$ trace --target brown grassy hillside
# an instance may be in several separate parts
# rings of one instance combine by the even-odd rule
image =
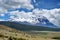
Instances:
[[[10,28],[6,26],[2,25],[0,25],[0,40],[60,40],[60,32],[43,32],[37,33],[39,32],[35,33],[33,30],[34,33],[30,32],[26,32],[15,30],[17,29]]]

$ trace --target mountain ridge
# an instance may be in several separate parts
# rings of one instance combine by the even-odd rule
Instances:
[[[15,22],[5,21],[0,21],[0,25],[4,25],[18,30],[25,31],[30,31],[34,30],[35,32],[35,30],[40,31],[60,31],[60,28],[53,28],[40,26],[34,26],[23,24]]]

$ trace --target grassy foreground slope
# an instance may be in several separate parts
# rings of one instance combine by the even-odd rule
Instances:
[[[0,25],[0,40],[60,40],[60,32],[52,32],[46,31],[48,32],[42,31],[32,31],[28,32],[30,31],[25,32],[16,30],[3,25]]]
[[[30,35],[29,35],[24,32],[13,29],[3,25],[0,25],[0,40],[30,40]],[[26,38],[26,36],[27,36],[27,37]]]

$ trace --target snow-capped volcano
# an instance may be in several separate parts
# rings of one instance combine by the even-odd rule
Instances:
[[[50,22],[47,18],[43,16],[44,17],[38,18],[39,23],[36,24],[38,25],[50,27],[57,27],[57,26]]]
[[[50,10],[44,9],[41,10],[37,9],[32,10],[34,11],[28,12],[22,11],[16,10],[18,11],[13,11],[9,12],[8,17],[7,16],[8,21],[15,21],[21,23],[34,25],[43,26],[51,27],[55,27],[56,24],[57,27],[55,28],[60,28],[60,17],[59,19],[60,13],[60,9],[54,9]],[[6,20],[5,19],[5,21],[6,21]]]
[[[42,16],[41,16],[35,21],[39,21],[34,24],[33,22],[33,24],[26,21],[22,22],[21,21],[18,23],[21,23],[29,25],[33,25],[38,26],[50,27],[54,28],[57,27],[57,26],[50,22],[46,17]]]
[[[60,26],[59,23],[60,25],[59,20],[60,20],[59,17],[60,14],[58,12],[60,11],[58,10],[60,9],[47,10],[45,9],[41,10],[37,9],[35,9],[31,12],[30,12],[20,11],[22,12],[16,11],[10,12],[10,17],[9,21],[16,21],[21,23],[34,25],[43,26],[52,27],[56,27],[57,26],[58,28]],[[55,11],[56,11],[57,14],[55,16]],[[57,10],[59,11],[57,11],[55,10]],[[53,12],[53,13],[52,14],[52,12]],[[57,17],[58,17],[58,18],[57,19]],[[56,26],[55,26],[55,25],[56,25]]]
[[[41,15],[39,16],[36,18],[37,17],[32,17],[33,20],[30,19],[31,20],[27,21],[28,19],[25,19],[25,21],[22,21],[22,18],[20,21],[10,20],[12,21],[23,24],[32,25],[36,26],[40,26],[49,27],[56,28],[57,26],[52,23],[45,17]]]

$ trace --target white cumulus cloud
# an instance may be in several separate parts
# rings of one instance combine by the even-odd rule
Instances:
[[[0,0],[0,16],[5,16],[6,13],[9,13],[8,10],[15,10],[17,8],[25,8],[29,10],[34,9],[34,7],[31,3],[31,0]],[[10,17],[13,18],[13,17],[14,16]]]
[[[5,9],[12,9],[21,8],[25,8],[29,9],[29,10],[34,8],[32,4],[31,5],[31,0],[0,0],[0,7],[4,8]]]

